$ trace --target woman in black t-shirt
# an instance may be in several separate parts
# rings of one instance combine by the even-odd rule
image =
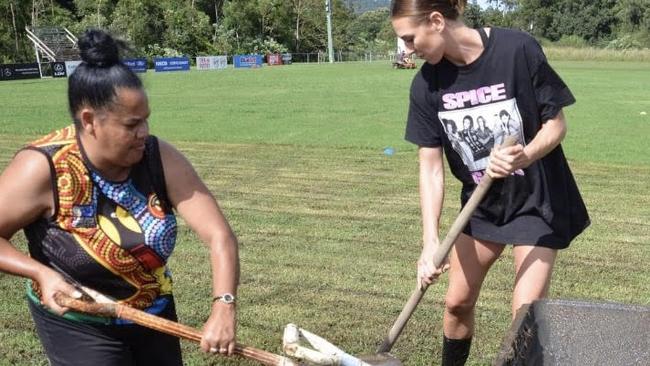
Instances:
[[[564,248],[589,225],[588,214],[571,173],[560,144],[566,133],[566,122],[561,109],[575,102],[569,89],[548,64],[539,44],[526,33],[498,28],[470,29],[458,19],[467,3],[463,0],[394,0],[391,6],[391,20],[396,33],[405,43],[406,51],[426,60],[412,82],[405,139],[419,146],[421,204],[423,228],[423,248],[418,262],[417,277],[419,283],[429,284],[449,268],[449,285],[445,301],[443,355],[442,365],[463,365],[467,359],[474,330],[474,312],[482,283],[490,267],[502,253],[506,244],[512,244],[515,264],[515,281],[512,300],[512,311],[547,295],[557,250]],[[497,178],[454,246],[448,261],[436,269],[432,259],[439,245],[439,221],[443,200],[444,184],[443,151],[453,175],[462,182],[461,201],[464,205],[484,174]],[[454,134],[443,121],[478,120],[480,116],[483,125],[474,130]],[[514,135],[518,142],[515,146],[500,149],[501,135]],[[489,155],[475,151],[483,141],[493,146]],[[472,148],[471,162],[466,159],[464,145]],[[483,136],[489,130],[492,136]]]
[[[499,133],[496,139],[498,143],[502,143],[506,136],[512,135],[516,135],[519,131],[518,130],[518,124],[511,117],[509,113],[505,110],[501,110],[499,113]]]
[[[479,160],[489,155],[489,152],[485,146],[481,141],[477,131],[474,127],[474,123],[471,116],[468,115],[463,118],[463,129],[461,132],[462,137],[469,145],[472,151],[472,156],[474,160]]]
[[[487,122],[483,116],[478,116],[476,121],[478,126],[476,132],[481,142],[485,147],[486,149],[491,150],[494,145],[494,138],[493,131],[487,127]]]

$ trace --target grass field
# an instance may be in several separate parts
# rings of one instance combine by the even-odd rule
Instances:
[[[415,283],[415,261],[419,254],[421,233],[418,202],[416,148],[402,141],[412,70],[393,70],[385,63],[352,63],[331,65],[299,65],[263,69],[159,74],[149,73],[143,77],[150,96],[152,132],[173,143],[187,155],[220,202],[239,239],[242,268],[239,307],[239,342],[280,353],[282,329],[289,321],[322,335],[353,354],[373,353],[404,305]],[[578,103],[565,111],[570,125],[564,148],[591,214],[592,226],[559,256],[550,294],[553,298],[581,299],[650,305],[650,188],[650,157],[647,141],[650,131],[650,112],[650,63],[558,62],[553,64],[575,94]],[[23,142],[68,123],[64,79],[0,83],[0,168],[4,167]],[[512,254],[508,249],[487,277],[478,306],[476,335],[468,365],[487,365],[493,361],[510,320],[510,293],[513,281]],[[23,280],[0,273],[0,365],[47,365],[25,305]],[[199,328],[207,316],[210,304],[208,254],[194,235],[181,225],[177,249],[169,264],[174,274],[179,315],[182,322]],[[436,364],[440,354],[442,306],[446,280],[430,289],[393,351],[407,365]],[[193,344],[183,343],[187,365],[253,365],[246,362],[205,357]],[[458,185],[449,174],[442,228],[445,232],[458,210]],[[381,150],[388,145],[397,149],[394,156],[385,156]],[[22,233],[13,242],[24,249]]]

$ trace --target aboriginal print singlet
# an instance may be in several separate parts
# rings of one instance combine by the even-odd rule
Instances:
[[[45,154],[49,159],[55,203],[55,214],[47,219],[40,219],[25,229],[30,255],[37,260],[73,278],[78,282],[108,295],[123,303],[154,313],[161,311],[170,300],[172,290],[170,273],[165,265],[174,248],[176,237],[176,220],[168,204],[157,139],[152,136],[148,138],[143,158],[132,170],[127,180],[120,182],[109,181],[99,174],[85,156],[73,126],[69,126],[32,143],[27,147]],[[37,285],[33,284],[34,290],[38,293]]]

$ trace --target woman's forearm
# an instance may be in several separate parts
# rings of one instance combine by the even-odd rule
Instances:
[[[442,163],[442,154],[440,149],[435,149],[421,148],[419,153],[420,163],[419,186],[421,211],[422,215],[423,241],[425,245],[438,242],[439,222],[441,214],[444,197],[444,167]]]
[[[210,246],[210,257],[212,269],[213,296],[219,296],[226,293],[236,294],[240,272],[238,251],[238,247],[236,239],[232,234],[225,237],[214,239]]]
[[[0,271],[11,274],[31,279],[37,281],[40,273],[47,267],[17,249],[7,240],[3,238],[0,238]]]

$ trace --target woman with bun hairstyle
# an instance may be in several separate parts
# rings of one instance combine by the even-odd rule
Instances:
[[[445,300],[442,365],[463,365],[468,357],[474,329],[474,313],[481,286],[491,266],[499,257],[507,244],[513,245],[514,266],[513,315],[522,305],[547,296],[556,255],[590,224],[588,215],[560,144],[566,133],[566,123],[562,109],[575,101],[569,89],[549,65],[541,48],[534,38],[523,32],[498,28],[470,29],[459,19],[467,3],[463,0],[394,0],[391,5],[391,22],[396,33],[405,43],[407,53],[415,53],[425,62],[411,84],[409,109],[406,128],[406,139],[419,146],[420,175],[420,198],[423,227],[423,247],[417,265],[417,281],[428,285],[449,268],[449,283]],[[501,110],[508,110],[518,142],[510,147],[494,146],[488,158],[477,161],[470,168],[465,164],[440,121],[461,119],[464,115],[479,116],[493,115]],[[444,184],[443,154],[452,173],[462,183],[461,204],[465,204],[483,175],[488,174],[495,182],[456,242],[446,263],[436,269],[432,258],[439,245],[439,221],[443,202]]]
[[[139,78],[121,62],[119,55],[124,45],[103,31],[89,30],[78,41],[82,62],[68,80],[68,98],[72,124],[33,142],[17,153],[0,177],[0,205],[5,211],[0,217],[0,271],[30,279],[27,289],[28,304],[50,365],[182,365],[180,345],[177,338],[117,319],[84,315],[59,306],[54,299],[56,292],[75,297],[82,296],[71,283],[77,283],[99,291],[125,304],[168,319],[176,320],[171,274],[166,264],[175,244],[177,230],[175,210],[210,250],[211,273],[212,294],[205,294],[205,302],[212,302],[212,309],[203,328],[201,347],[204,351],[228,355],[234,352],[236,323],[235,297],[239,278],[238,243],[216,201],[186,158],[168,143],[149,135],[148,119],[150,114],[147,96]],[[29,248],[29,257],[17,249],[8,241],[20,229],[24,229]]]

